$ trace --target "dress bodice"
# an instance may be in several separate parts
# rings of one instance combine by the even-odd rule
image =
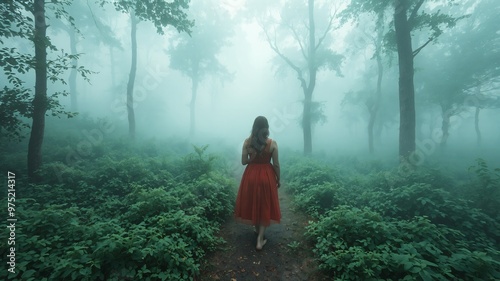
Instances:
[[[266,142],[266,146],[264,149],[260,154],[258,152],[254,159],[253,159],[248,163],[251,164],[265,164],[270,163],[271,158],[272,154],[270,151],[272,140],[268,138]]]

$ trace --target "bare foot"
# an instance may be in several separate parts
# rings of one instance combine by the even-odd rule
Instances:
[[[256,250],[260,251],[261,249],[262,251],[263,246],[267,243],[267,239],[264,239],[261,244],[260,246],[258,241],[257,243]]]

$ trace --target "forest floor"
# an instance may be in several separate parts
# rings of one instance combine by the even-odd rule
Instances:
[[[302,280],[317,281],[329,279],[320,272],[304,237],[304,233],[308,220],[306,216],[293,210],[291,198],[282,187],[279,191],[282,219],[280,224],[273,224],[266,229],[265,236],[267,242],[261,251],[256,251],[256,236],[253,226],[239,223],[231,217],[222,227],[219,234],[226,242],[219,250],[207,256],[207,260],[202,266],[201,274],[198,280],[203,281],[212,281],[216,280],[225,281],[268,280],[275,281],[279,280],[296,281]]]

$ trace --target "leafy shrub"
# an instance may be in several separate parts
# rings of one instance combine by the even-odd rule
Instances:
[[[467,198],[473,202],[473,206],[480,209],[493,218],[500,220],[500,202],[500,167],[493,170],[489,168],[486,162],[482,159],[476,159],[477,165],[469,167],[469,171],[475,172],[476,178],[471,182],[462,187],[463,196]]]
[[[416,216],[424,216],[429,218],[432,223],[437,224],[442,224],[461,231],[465,234],[467,239],[476,243],[471,245],[480,248],[485,245],[492,246],[496,241],[500,241],[500,223],[478,210],[469,206],[469,202],[464,200],[453,197],[450,193],[444,190],[433,186],[429,184],[417,183],[412,185],[396,187],[391,188],[389,192],[380,191],[374,192],[370,191],[366,191],[361,195],[362,201],[359,205],[363,206],[367,206],[387,217],[405,220],[409,220]]]
[[[310,186],[323,184],[325,183],[332,182],[336,179],[333,175],[333,170],[329,168],[323,164],[316,161],[310,159],[300,160],[302,161],[297,160],[293,162],[293,164],[289,165],[287,170],[285,170],[282,177],[286,179],[286,187],[290,192],[295,193],[301,193],[307,190]]]
[[[394,168],[376,173],[370,174],[368,180],[366,183],[370,189],[378,191],[390,191],[396,188],[416,184],[414,183],[428,184],[434,187],[446,190],[447,191],[453,190],[453,188],[456,184],[452,176],[448,176],[436,169],[432,169],[424,166],[420,166],[410,170]]]
[[[199,178],[199,180],[191,184],[193,192],[197,199],[197,205],[203,209],[203,214],[208,220],[220,223],[224,221],[228,215],[232,213],[234,206],[234,201],[237,196],[233,187],[236,185],[234,181],[227,178],[219,174],[212,174],[209,176],[203,176]]]
[[[340,280],[494,280],[499,278],[500,270],[498,259],[500,253],[498,249],[500,228],[500,222],[474,206],[470,200],[466,200],[456,192],[458,183],[454,178],[437,170],[423,167],[407,171],[395,169],[384,171],[372,169],[343,166],[341,170],[326,161],[314,161],[307,159],[302,161],[296,159],[291,165],[290,180],[288,189],[294,196],[294,202],[299,209],[308,212],[314,219],[307,228],[306,234],[320,263],[320,267]],[[482,164],[480,182],[485,186],[495,185],[496,179],[492,171],[485,172]],[[360,174],[356,171],[370,172],[366,174]]]
[[[16,240],[22,242],[17,249],[16,274],[10,274],[6,271],[0,272],[0,277],[21,280],[192,280],[199,272],[200,262],[208,251],[213,251],[223,241],[215,235],[219,226],[231,212],[235,198],[235,183],[225,175],[218,172],[214,166],[214,156],[206,156],[204,147],[185,157],[159,154],[157,148],[135,147],[120,141],[114,143],[102,142],[101,148],[109,149],[113,147],[133,148],[129,151],[102,151],[106,156],[81,159],[69,165],[57,161],[44,165],[40,172],[44,182],[23,185],[23,199],[15,202],[21,207],[15,209],[21,219],[16,223]],[[0,250],[0,254],[7,255],[5,247]],[[8,229],[4,228],[1,234],[7,234]]]
[[[180,166],[183,173],[182,172],[183,177],[182,180],[187,181],[195,180],[203,175],[207,174],[212,171],[212,163],[215,159],[215,155],[206,155],[205,152],[208,147],[208,145],[200,147],[194,146],[195,153],[191,153],[185,156],[182,161]]]
[[[333,275],[339,280],[446,280],[452,278],[459,278],[463,280],[492,280],[499,277],[499,263],[496,259],[499,252],[491,249],[486,252],[477,251],[472,255],[463,255],[467,245],[461,233],[443,226],[434,225],[427,219],[423,217],[416,217],[411,220],[388,220],[379,214],[368,209],[360,209],[341,206],[328,212],[316,222],[311,222],[307,228],[306,236],[314,243],[314,251],[321,263],[320,267]],[[476,267],[472,269],[464,265],[470,265]],[[477,270],[480,264],[482,270]]]
[[[306,189],[302,190],[302,193],[298,193],[295,195],[294,202],[299,209],[307,212],[307,213],[316,217],[337,206],[349,204],[349,191],[342,185],[326,182],[328,183],[311,185]]]

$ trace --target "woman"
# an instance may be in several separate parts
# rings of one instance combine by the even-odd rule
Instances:
[[[277,189],[280,187],[280,168],[278,156],[278,147],[276,141],[269,138],[269,127],[267,119],[262,116],[258,116],[255,120],[252,129],[251,135],[244,142],[242,150],[242,164],[247,166],[243,174],[240,185],[236,201],[235,212],[235,217],[245,223],[249,223],[255,226],[258,235],[257,238],[256,249],[261,250],[267,241],[264,237],[265,229],[272,223],[279,223],[281,218]]]

